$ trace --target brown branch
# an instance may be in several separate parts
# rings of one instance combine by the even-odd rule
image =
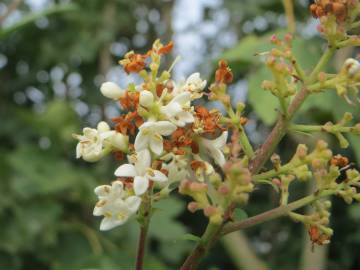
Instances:
[[[148,228],[148,224],[144,224],[146,225],[140,227],[140,232],[139,236],[137,253],[135,266],[135,270],[142,270],[143,268],[143,264],[145,252],[146,242]]]
[[[321,198],[335,194],[339,191],[338,190],[325,190],[319,193],[315,193],[293,202],[287,205],[283,205],[252,217],[246,219],[242,221],[231,223],[225,225],[221,233],[224,235],[236,231],[250,227],[288,214],[290,212],[305,206]]]
[[[198,266],[200,262],[203,257],[207,252],[217,241],[221,235],[222,226],[221,224],[216,226],[210,223],[209,224],[203,236],[198,244],[193,250],[187,258],[180,269],[181,270],[189,270],[196,269]]]
[[[287,126],[289,122],[309,94],[309,93],[304,86],[297,94],[288,109],[287,119],[282,115],[280,115],[279,119],[264,143],[256,152],[256,156],[250,163],[249,168],[252,174],[258,173],[264,164],[269,158],[278,144],[284,136],[286,134]]]

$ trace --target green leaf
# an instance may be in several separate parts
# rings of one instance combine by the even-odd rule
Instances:
[[[12,188],[16,194],[24,198],[28,198],[40,194],[47,194],[59,192],[69,188],[69,189],[83,182],[88,182],[93,181],[93,177],[86,173],[81,169],[73,166],[67,160],[60,160],[50,152],[44,151],[39,149],[34,146],[27,145],[23,145],[13,152],[9,157],[9,163],[13,171],[13,175],[10,183]]]
[[[184,234],[181,238],[184,240],[187,240],[196,242],[200,242],[201,240],[201,238],[195,235],[187,233],[188,234]]]
[[[255,72],[251,74],[249,78],[248,89],[248,102],[253,106],[254,110],[258,116],[265,124],[270,125],[276,121],[278,113],[277,108],[278,110],[278,101],[276,97],[272,95],[269,91],[264,91],[261,87],[262,81],[271,79],[271,75],[269,71],[264,66]]]
[[[240,208],[236,208],[234,212],[234,217],[236,221],[240,221],[246,219],[248,216],[246,212],[242,209]]]
[[[155,237],[164,241],[172,241],[180,239],[186,232],[185,227],[181,224],[175,220],[175,217],[181,213],[185,208],[184,203],[178,199],[172,198],[168,198],[159,202],[154,206],[159,209],[153,215],[149,231],[150,234]]]

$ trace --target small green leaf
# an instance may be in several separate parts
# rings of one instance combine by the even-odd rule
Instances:
[[[184,234],[181,238],[183,240],[187,240],[196,242],[200,242],[201,240],[201,238],[195,235],[187,233],[188,234]]]
[[[236,221],[238,221],[246,219],[248,216],[246,212],[242,209],[240,208],[236,208],[234,212],[234,217]]]

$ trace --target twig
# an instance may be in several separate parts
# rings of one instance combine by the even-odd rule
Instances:
[[[294,14],[294,8],[293,1],[291,0],[283,0],[283,5],[285,10],[286,18],[287,18],[288,30],[290,33],[294,33],[296,29],[296,22]]]
[[[148,229],[148,221],[145,225],[140,227],[140,232],[139,236],[137,254],[136,259],[135,270],[142,270],[143,266],[144,257],[145,253],[146,241]]]
[[[225,225],[222,231],[222,235],[223,235],[239,230],[254,226],[255,225],[286,215],[290,212],[309,204],[321,198],[336,194],[338,190],[325,190],[315,195],[315,194],[310,195],[298,200],[286,205],[283,205],[255,216],[252,217],[239,222],[236,222]]]

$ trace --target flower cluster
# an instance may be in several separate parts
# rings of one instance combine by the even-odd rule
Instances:
[[[343,198],[345,202],[350,203],[354,200],[360,200],[360,195],[357,190],[360,185],[360,173],[354,169],[348,169],[349,161],[347,158],[340,155],[333,156],[332,152],[325,141],[318,141],[314,150],[309,154],[306,145],[300,144],[291,160],[283,166],[277,155],[273,156],[272,159],[274,166],[274,170],[263,173],[256,176],[256,182],[270,180],[276,190],[280,191],[280,205],[288,205],[289,187],[295,180],[306,181],[313,179],[315,184],[314,189],[316,193],[327,192],[331,192]],[[314,210],[312,214],[305,215],[292,212],[288,215],[295,220],[303,223],[308,228],[310,237],[313,243],[321,245],[326,244],[330,242],[330,238],[333,233],[332,229],[328,227],[330,215],[329,209],[331,204],[327,199],[323,201],[319,200],[313,206]],[[341,175],[342,170],[346,170],[346,178],[342,180]]]
[[[94,189],[99,198],[93,214],[104,216],[100,229],[107,230],[122,224],[141,207],[141,201],[149,196],[163,194],[170,190],[170,186],[185,179],[192,179],[193,185],[205,186],[210,176],[215,174],[214,166],[223,166],[226,162],[224,154],[228,133],[221,124],[221,113],[216,110],[208,110],[205,106],[193,106],[193,101],[203,96],[207,82],[200,77],[199,73],[192,74],[186,80],[179,83],[172,80],[170,70],[159,71],[162,57],[171,51],[173,44],[163,45],[158,39],[153,45],[152,49],[145,54],[138,54],[131,51],[119,62],[127,73],[137,73],[144,81],[138,85],[130,83],[125,90],[112,82],[104,82],[100,89],[102,94],[106,97],[119,102],[124,113],[112,119],[115,125],[113,130],[104,122],[99,123],[97,129],[84,128],[83,135],[73,135],[79,141],[77,148],[77,157],[92,162],[97,161],[109,153],[115,153],[124,163],[115,170],[116,179],[111,186],[101,186]],[[229,82],[232,77],[231,71],[224,62],[218,71],[216,76],[220,83]],[[123,161],[127,155],[127,162]]]
[[[310,11],[314,18],[320,18],[320,24],[318,27],[318,31],[324,35],[328,40],[332,42],[338,39],[344,38],[346,35],[346,31],[356,18],[359,12],[358,0],[316,0],[315,3],[310,6]]]

